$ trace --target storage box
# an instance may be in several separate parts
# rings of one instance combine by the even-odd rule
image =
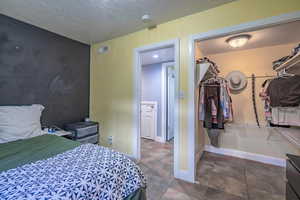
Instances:
[[[68,131],[72,132],[72,139],[83,143],[98,143],[98,139],[99,125],[97,122],[77,122],[79,123],[74,123],[65,125],[65,129]]]

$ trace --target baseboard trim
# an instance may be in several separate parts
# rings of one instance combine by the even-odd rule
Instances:
[[[205,145],[205,151],[218,154],[231,156],[250,160],[259,162],[273,165],[283,167],[287,166],[286,165],[286,160],[269,156],[262,155],[253,153],[245,152],[237,150],[222,148],[217,148],[210,145]]]
[[[165,143],[166,142],[163,137],[159,136],[156,136],[155,139],[156,142]]]
[[[204,151],[202,150],[198,152],[197,152],[195,157],[196,161],[195,160],[196,166],[194,167],[197,167],[200,160],[202,156]]]
[[[195,181],[192,175],[191,173],[190,175],[190,172],[186,170],[178,170],[178,171],[174,173],[174,177],[178,179],[179,179],[189,182],[194,183]]]
[[[125,153],[121,153],[130,159],[137,161],[137,159],[134,155]]]

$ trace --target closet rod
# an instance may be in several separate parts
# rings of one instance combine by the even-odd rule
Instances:
[[[204,87],[220,87],[220,85],[201,85]]]
[[[273,78],[278,76],[254,76],[254,78]],[[251,77],[245,77],[248,79],[253,78]]]

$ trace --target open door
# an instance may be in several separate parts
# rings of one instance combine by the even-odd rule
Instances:
[[[174,111],[175,101],[175,73],[174,68],[173,66],[169,66],[168,68],[167,66],[167,139],[168,141],[174,138],[174,127],[175,115]]]
[[[150,139],[154,140],[156,136],[157,132],[157,122],[156,124],[157,116],[157,103],[155,102],[142,102],[141,107],[141,136],[144,138]]]

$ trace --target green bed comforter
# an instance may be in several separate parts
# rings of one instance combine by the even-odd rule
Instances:
[[[0,145],[0,172],[3,171],[21,166],[25,164],[34,162],[42,159],[46,159],[50,157],[54,156],[58,154],[74,148],[80,145],[80,143],[73,141],[60,137],[53,135],[48,134],[28,139],[22,140],[1,144]]]
[[[65,138],[47,134],[44,135],[28,139],[11,142],[2,144],[0,144],[0,173],[7,170],[21,166],[25,164],[34,162],[40,160],[46,159],[74,148],[80,146],[80,143]],[[136,191],[126,198],[125,200],[146,200],[145,189],[141,188]]]

